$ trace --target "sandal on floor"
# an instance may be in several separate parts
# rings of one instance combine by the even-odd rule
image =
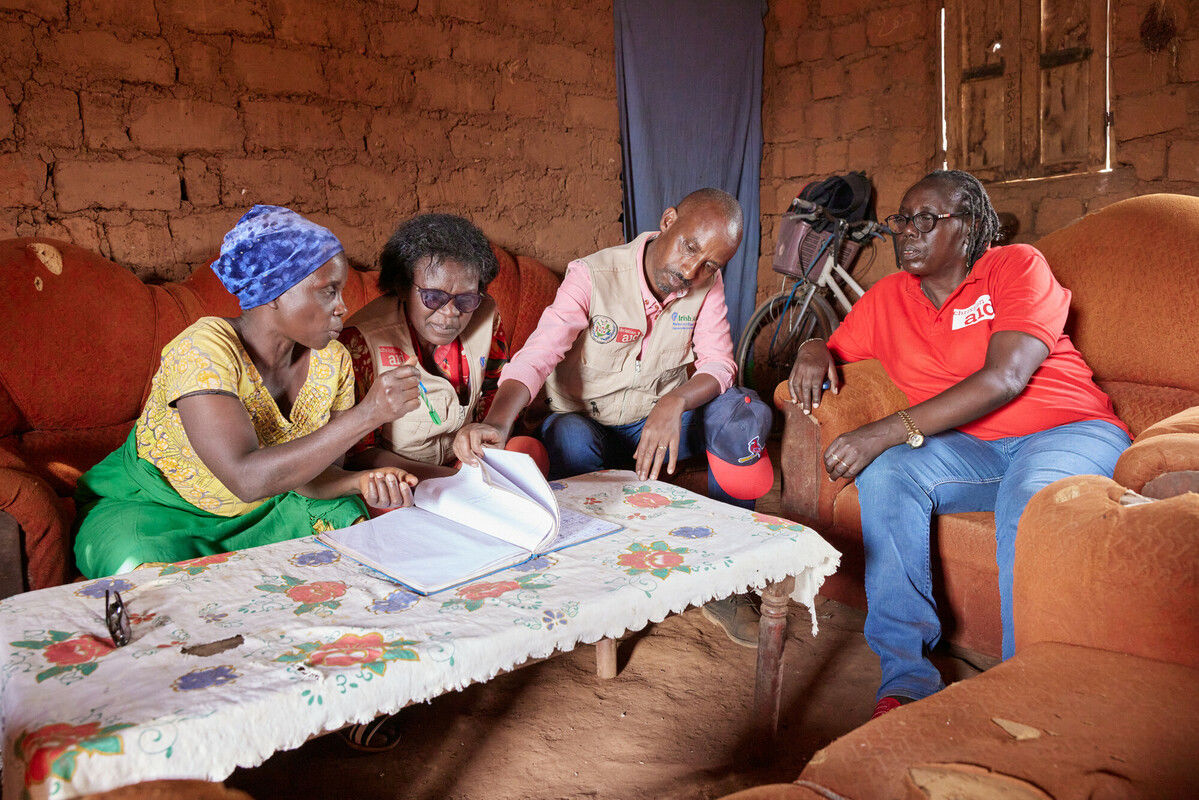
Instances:
[[[347,745],[354,750],[369,753],[380,753],[394,749],[401,739],[398,728],[398,715],[383,715],[367,723],[355,724],[341,730],[340,732]]]

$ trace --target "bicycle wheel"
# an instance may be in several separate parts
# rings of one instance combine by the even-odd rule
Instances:
[[[831,305],[820,294],[814,294],[803,315],[798,314],[802,304],[797,297],[788,305],[788,293],[782,293],[769,299],[754,312],[742,335],[735,357],[740,385],[756,390],[761,397],[769,403],[778,384],[788,378],[799,346],[811,337],[828,338],[838,325],[838,319]]]

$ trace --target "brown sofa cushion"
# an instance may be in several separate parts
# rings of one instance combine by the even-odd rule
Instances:
[[[1194,757],[1195,742],[1199,740],[1199,696],[1194,692],[1199,672],[1183,666],[1070,645],[1043,643],[1028,648],[1003,664],[919,702],[902,707],[859,728],[816,753],[800,777],[852,799],[922,797],[912,792],[908,769],[915,765],[933,763],[974,765],[1032,784],[1058,800],[1104,797],[1171,798],[1199,796],[1199,768]],[[1040,733],[1033,738],[1017,739],[993,720],[997,718],[1030,726]]]
[[[1014,594],[1017,653],[1029,645],[1044,641],[1066,642],[1172,662],[1199,669],[1199,604],[1196,600],[1196,587],[1199,583],[1199,494],[1192,493],[1136,505],[1121,505],[1126,488],[1109,479],[1097,476],[1077,476],[1057,481],[1034,495],[1022,516],[1017,537]]]

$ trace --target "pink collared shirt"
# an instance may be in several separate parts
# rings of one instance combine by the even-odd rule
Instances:
[[[562,283],[553,302],[543,313],[535,330],[502,370],[499,381],[518,380],[528,388],[532,396],[536,396],[547,378],[576,340],[579,333],[588,326],[592,282],[586,263],[580,259],[569,263]],[[717,381],[722,393],[732,385],[736,370],[728,321],[722,275],[718,272],[700,307],[692,336],[696,372],[710,375]],[[644,272],[644,244],[636,257],[641,268],[637,270],[648,327],[642,341],[642,357],[652,327],[667,305],[685,292],[669,294],[664,303],[659,303],[647,284]]]

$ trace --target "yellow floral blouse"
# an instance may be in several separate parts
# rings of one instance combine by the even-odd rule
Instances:
[[[207,317],[197,320],[164,348],[159,368],[152,381],[149,397],[136,425],[137,455],[155,465],[174,489],[189,503],[209,513],[230,517],[249,512],[263,501],[242,502],[211,473],[192,449],[173,402],[183,396],[198,392],[231,393],[243,401],[262,447],[277,445],[310,434],[328,422],[331,411],[347,410],[355,404],[353,372],[348,350],[336,340],[324,349],[311,352],[308,374],[287,419],[282,415],[231,325],[220,317]]]

